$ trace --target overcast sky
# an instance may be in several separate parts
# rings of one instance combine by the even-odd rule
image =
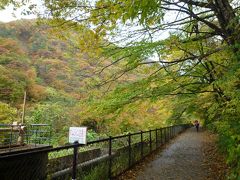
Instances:
[[[13,10],[12,6],[7,7],[5,10],[0,10],[0,21],[3,22],[8,22],[13,21],[19,19],[32,19],[37,17],[33,15],[29,15],[27,16],[21,15],[22,8],[21,10],[21,8],[18,10],[13,12]]]

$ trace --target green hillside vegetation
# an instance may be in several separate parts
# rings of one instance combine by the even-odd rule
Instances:
[[[172,104],[173,98],[163,98],[150,100],[143,98],[135,99],[135,96],[144,92],[150,82],[143,83],[138,81],[145,78],[157,69],[157,65],[147,66],[142,66],[118,78],[116,75],[136,66],[135,62],[114,64],[114,62],[119,55],[110,58],[108,54],[114,52],[107,48],[102,50],[101,56],[93,49],[87,53],[84,47],[76,47],[76,42],[80,43],[73,37],[77,34],[74,30],[64,31],[64,34],[59,35],[46,25],[39,25],[33,20],[22,20],[4,24],[0,24],[0,89],[1,123],[11,123],[14,121],[20,121],[24,91],[27,90],[27,99],[26,116],[25,121],[28,123],[46,123],[52,125],[53,129],[53,141],[55,145],[61,145],[67,143],[68,129],[71,126],[86,125],[90,130],[89,138],[92,139],[98,136],[102,136],[118,134],[125,132],[135,131],[159,127],[175,123],[169,120],[172,116]],[[142,84],[142,89],[137,88],[136,84]],[[110,48],[117,49],[116,46],[111,45]],[[125,50],[124,55],[131,50]],[[131,90],[129,93],[129,86],[132,86]]]

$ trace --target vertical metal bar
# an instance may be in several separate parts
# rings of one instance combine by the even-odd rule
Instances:
[[[167,130],[168,138],[168,142],[170,139],[170,127],[168,127]]]
[[[32,138],[34,138],[35,130],[33,125],[31,125],[31,141],[30,139],[31,143],[35,143],[35,139]]]
[[[128,136],[128,156],[129,154],[128,161],[128,165],[130,168],[131,164],[131,133],[129,133]]]
[[[163,133],[162,132],[163,128],[160,129],[161,139],[161,145],[163,145]]]
[[[167,141],[169,141],[169,127],[167,127]]]
[[[155,132],[155,136],[156,140],[155,138],[156,142],[156,148],[154,149],[157,149],[158,145],[158,135],[157,131],[158,129],[156,127]]]
[[[33,128],[34,126],[35,138],[35,146],[36,148],[37,140],[37,128],[35,129],[34,125]]]
[[[171,139],[171,126],[169,126],[169,139]]]
[[[41,138],[41,133],[40,126],[37,126],[37,129],[39,138],[36,139],[38,139],[38,143],[41,144],[40,142],[41,140],[40,136]]]
[[[112,156],[111,158],[112,152],[112,138],[113,137],[109,136],[109,153],[108,151],[109,155],[109,169],[108,176],[110,180],[111,180],[112,176],[111,178],[112,164]]]
[[[166,130],[166,126],[164,129],[164,135],[165,139],[164,143],[168,142],[167,141]]]
[[[170,126],[170,140],[172,137],[172,126]]]
[[[172,127],[172,137],[174,137],[174,124]]]
[[[172,137],[172,126],[170,126],[170,140]]]
[[[144,147],[143,140],[143,131],[141,131],[141,160],[143,157],[143,145]]]
[[[26,143],[29,144],[29,136],[28,127],[27,125],[25,131]]]
[[[13,126],[12,124],[11,126],[11,130],[10,139],[9,146],[9,150],[11,150],[12,138]]]
[[[41,130],[42,132],[41,128],[43,127],[39,126],[38,129],[39,133],[38,131],[39,136],[38,141],[40,145],[41,143],[41,142],[42,138],[41,140],[42,135]]]
[[[33,141],[31,141],[32,135],[32,129],[31,125],[28,125],[27,129],[28,135],[28,141],[29,145],[31,143],[33,143]]]
[[[169,139],[168,136],[168,127],[166,127],[166,137],[167,143]]]
[[[76,169],[77,165],[77,161],[78,149],[78,142],[76,142],[78,141],[74,142],[74,146],[75,144],[73,151],[73,157],[72,172],[72,180],[76,180],[77,168]]]
[[[150,145],[150,153],[152,150],[152,138],[151,134],[152,130],[150,130],[149,133]]]
[[[52,136],[52,125],[49,125],[49,146],[51,144]]]
[[[171,138],[171,127],[169,127],[169,141]]]
[[[167,143],[169,139],[168,138],[168,127],[166,127],[166,141]]]

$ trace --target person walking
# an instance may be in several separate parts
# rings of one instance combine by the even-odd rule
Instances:
[[[195,123],[194,124],[198,133],[199,130],[199,125],[200,125],[198,121],[199,120],[195,120]]]

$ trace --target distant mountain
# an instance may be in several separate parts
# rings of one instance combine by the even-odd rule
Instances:
[[[132,61],[124,62],[115,59],[120,57],[99,56],[98,52],[94,52],[94,47],[83,47],[85,42],[78,39],[77,37],[81,36],[90,41],[87,30],[81,34],[76,34],[73,29],[61,31],[63,37],[56,37],[56,31],[48,26],[43,24],[39,24],[33,20],[22,20],[8,23],[0,23],[0,107],[2,107],[0,114],[0,122],[8,123],[20,119],[24,91],[27,91],[27,100],[26,121],[30,123],[43,123],[52,124],[57,144],[66,142],[67,132],[69,126],[82,124],[98,132],[111,132],[115,133],[142,128],[146,128],[162,124],[170,115],[168,108],[162,107],[168,105],[167,101],[163,103],[160,101],[155,103],[145,100],[128,105],[125,99],[128,98],[128,92],[119,92],[118,96],[101,101],[109,92],[122,83],[126,83],[132,81],[136,81],[147,74],[151,74],[150,68],[141,68],[131,71],[131,67],[138,66],[133,56]],[[102,82],[108,82],[109,78],[112,78],[106,86],[94,86]],[[122,67],[128,68],[126,75]],[[101,71],[105,67],[111,66],[111,67]],[[131,54],[131,49],[126,52]],[[126,105],[126,107],[122,107],[122,103]],[[17,118],[17,111],[20,112]],[[118,49],[112,44],[113,48]],[[114,73],[121,72],[117,75]],[[94,106],[96,101],[97,107]],[[114,103],[118,103],[117,107]],[[123,56],[127,54],[120,54]],[[112,111],[111,108],[117,112]],[[155,121],[156,118],[160,120]]]
[[[46,98],[47,96],[46,88],[52,88],[65,93],[65,95],[73,97],[75,99],[79,99],[85,95],[87,85],[93,83],[89,79],[93,74],[96,69],[96,63],[91,60],[87,53],[81,53],[79,48],[73,47],[70,42],[61,40],[50,33],[51,29],[45,25],[39,25],[33,20],[23,20],[7,23],[1,23],[0,28],[0,100],[13,103],[18,103],[22,98],[24,89],[28,91],[28,99],[31,101],[38,101]],[[111,63],[103,59],[103,65]],[[104,77],[104,73],[100,76]]]

